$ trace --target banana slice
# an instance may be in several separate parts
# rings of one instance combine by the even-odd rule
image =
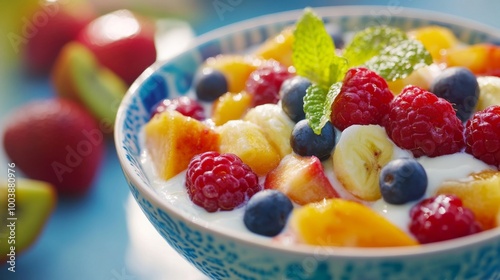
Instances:
[[[500,77],[492,76],[483,76],[476,78],[479,85],[480,90],[480,94],[478,102],[476,106],[476,111],[483,110],[489,106],[494,105],[500,105]]]
[[[379,176],[381,168],[393,159],[395,145],[389,138],[386,133],[384,128],[378,125],[352,125],[343,131],[335,148],[333,156],[333,169],[336,176],[345,189],[358,198],[369,201],[374,201],[381,198],[379,183]]]
[[[264,104],[249,110],[245,116],[244,120],[251,122],[260,127],[267,139],[279,153],[282,158],[292,152],[290,141],[291,134],[295,124],[286,114],[278,104]]]

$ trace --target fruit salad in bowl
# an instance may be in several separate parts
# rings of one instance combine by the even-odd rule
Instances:
[[[382,23],[370,13],[375,7],[334,7],[293,11],[243,22],[208,34],[175,58],[157,63],[147,70],[130,88],[119,109],[115,129],[117,151],[131,191],[149,220],[171,246],[207,276],[218,279],[500,279],[500,106],[499,47],[493,44],[497,31],[469,22],[416,10],[403,10]]]

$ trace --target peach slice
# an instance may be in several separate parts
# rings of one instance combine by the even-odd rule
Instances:
[[[449,67],[456,66],[461,66],[469,68],[475,75],[485,75],[500,76],[500,47],[489,44],[477,44],[461,48],[457,48],[449,50],[445,58],[446,62]]]
[[[219,150],[219,134],[203,123],[193,118],[187,117],[176,111],[168,110],[154,116],[145,126],[145,145],[151,157],[152,161],[159,176],[166,180],[176,175],[187,168],[192,157],[202,152]]]
[[[432,56],[435,61],[440,61],[443,54],[445,54],[447,50],[453,48],[458,44],[458,40],[451,30],[445,27],[439,26],[428,26],[424,27],[418,28],[409,32],[409,36],[414,38],[422,43],[426,49],[430,52]]]
[[[458,180],[449,180],[442,183],[437,189],[436,194],[450,194],[455,195],[461,199],[464,206],[470,209],[475,215],[478,221],[484,229],[489,229],[497,226],[497,213],[500,213],[500,171],[487,170],[478,173],[474,173],[464,179]]]
[[[293,28],[286,28],[276,36],[269,39],[263,44],[255,51],[255,55],[261,57],[265,59],[273,59],[277,61],[281,64],[285,66],[293,66],[292,56],[293,48],[292,50],[294,39]]]
[[[245,92],[237,93],[227,92],[221,96],[214,102],[213,107],[212,121],[218,126],[222,125],[228,121],[233,120],[240,119],[250,107],[252,99],[251,95]]]
[[[292,230],[296,232],[300,240],[306,244],[324,246],[357,247],[379,247],[412,246],[419,243],[408,234],[375,212],[369,207],[359,203],[338,198],[334,198],[320,202],[309,204],[301,208],[296,208],[292,213],[290,220]]]

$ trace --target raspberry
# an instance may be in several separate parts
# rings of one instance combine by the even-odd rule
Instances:
[[[391,93],[385,80],[373,71],[360,67],[350,69],[346,74],[339,94],[332,105],[332,110],[331,121],[338,129],[342,131],[346,128],[354,124],[368,125],[369,124],[377,124],[381,125],[383,117],[389,112],[389,105],[393,98],[393,94]]]
[[[411,221],[409,227],[410,232],[414,235],[419,242],[423,244],[447,240],[469,235],[479,232],[482,230],[473,213],[470,209],[463,207],[462,202],[458,197],[451,195],[439,195],[437,196],[428,198],[415,205],[410,211],[410,215]]]
[[[279,91],[282,84],[285,80],[294,76],[294,75],[288,68],[273,60],[270,60],[252,72],[246,82],[246,91],[253,96],[252,103],[253,107],[260,105],[269,103],[276,104],[279,100]]]
[[[402,91],[391,103],[390,109],[389,113],[384,121],[384,125],[387,133],[397,146],[411,151],[415,157],[425,156],[434,157],[442,155],[451,154],[461,151],[465,145],[463,131],[464,133],[464,127],[462,123],[458,118],[451,104],[446,100],[416,86],[407,86]]]
[[[500,105],[494,105],[475,113],[471,119],[466,124],[465,132],[466,146],[465,151],[468,153],[490,165],[494,165],[500,168]]]
[[[186,96],[182,96],[174,99],[164,99],[157,104],[153,109],[151,116],[152,118],[156,114],[160,113],[166,110],[175,110],[179,112],[185,116],[191,117],[200,121],[205,119],[205,115],[204,108],[194,99],[190,98]]]
[[[241,205],[256,193],[262,189],[258,181],[258,176],[237,156],[229,153],[223,154],[211,151],[197,155],[191,160],[187,169],[186,180],[187,191],[190,198],[195,204],[202,207],[209,212],[214,212],[218,210],[231,210]]]

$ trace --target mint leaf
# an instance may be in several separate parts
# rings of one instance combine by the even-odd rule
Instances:
[[[330,77],[329,80],[331,81],[330,84],[340,81],[342,81],[348,69],[348,61],[343,57],[335,56],[332,60],[331,65],[330,63],[329,73]]]
[[[390,45],[393,45],[408,38],[404,32],[398,29],[385,26],[377,26],[373,27],[370,27],[356,33],[350,43],[344,48],[343,56],[349,61],[349,68],[361,65],[375,56],[381,53],[384,48]]]
[[[324,27],[322,19],[315,14],[310,8],[306,8],[303,15],[297,23],[294,32],[294,38],[292,59],[295,68],[298,75],[302,76],[323,87],[328,88],[333,82],[331,81],[330,66],[335,56],[335,47],[332,39]]]
[[[419,68],[432,63],[433,61],[431,55],[419,41],[408,39],[386,47],[377,55],[373,57],[365,63],[366,67],[376,72],[381,76],[388,81],[392,81],[403,78],[409,75],[415,70]]]
[[[322,129],[326,123],[330,120],[331,110],[332,104],[336,97],[339,93],[343,82],[338,82],[331,85],[328,91],[323,87],[314,84],[309,87],[304,98],[304,110],[306,114],[306,118],[309,122],[309,126],[311,127],[315,134],[319,135]]]

